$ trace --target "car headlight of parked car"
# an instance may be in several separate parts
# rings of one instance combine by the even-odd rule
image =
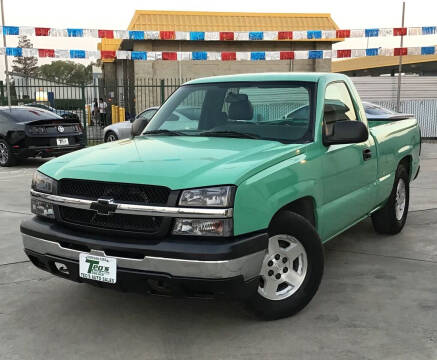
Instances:
[[[233,197],[235,190],[235,186],[219,186],[184,190],[181,195],[179,202],[179,206],[187,207],[220,208],[228,208],[233,206]],[[174,223],[173,234],[178,235],[213,236],[231,236],[233,232],[233,218],[219,219],[195,219],[177,218]]]
[[[57,181],[45,175],[40,172],[36,171],[33,176],[32,183],[32,189],[35,191],[52,194],[54,191],[56,183]],[[46,217],[55,219],[53,205],[40,199],[36,197],[32,196],[31,199],[31,212],[37,215]]]

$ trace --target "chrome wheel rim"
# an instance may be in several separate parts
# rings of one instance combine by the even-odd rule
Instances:
[[[307,254],[302,244],[294,237],[289,235],[282,234],[273,236],[269,239],[269,243],[267,253],[264,259],[260,273],[260,283],[258,289],[258,293],[265,298],[272,300],[282,300],[291,296],[299,289],[306,277],[308,265]]]
[[[117,141],[117,139],[115,135],[113,134],[111,134],[107,136],[107,142]]]
[[[6,144],[2,143],[0,143],[0,163],[2,164],[6,164],[8,160],[8,150]]]
[[[395,201],[395,212],[396,218],[399,222],[401,220],[403,216],[405,211],[406,199],[406,188],[405,181],[401,178],[400,178],[397,185]]]

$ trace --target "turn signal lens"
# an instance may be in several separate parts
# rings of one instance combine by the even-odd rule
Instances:
[[[210,236],[224,236],[224,237],[232,235],[233,228],[232,223],[233,225],[232,219],[176,219],[173,231],[173,234],[178,235]]]
[[[54,212],[53,205],[49,203],[33,198],[31,198],[31,212],[37,215],[42,216],[53,219],[55,218]]]

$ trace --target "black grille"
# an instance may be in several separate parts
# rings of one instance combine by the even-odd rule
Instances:
[[[151,204],[167,204],[170,191],[167,187],[147,185],[105,182],[71,179],[61,179],[58,184],[58,194],[63,196],[84,198],[94,200],[101,198],[111,198],[119,202],[127,202]]]
[[[60,214],[63,220],[70,223],[101,228],[135,232],[154,233],[158,232],[163,218],[155,217],[121,214],[99,215],[94,211],[61,206],[59,208]]]

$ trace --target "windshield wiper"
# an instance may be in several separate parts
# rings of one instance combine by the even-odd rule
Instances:
[[[175,131],[164,129],[156,129],[158,130],[154,130],[143,132],[142,135],[158,135],[163,134],[161,135],[179,136],[183,136],[188,135],[184,133],[179,131]]]
[[[206,131],[198,134],[198,136],[205,136],[226,137],[247,138],[254,139],[260,139],[260,136],[254,134],[238,132],[236,131]]]

